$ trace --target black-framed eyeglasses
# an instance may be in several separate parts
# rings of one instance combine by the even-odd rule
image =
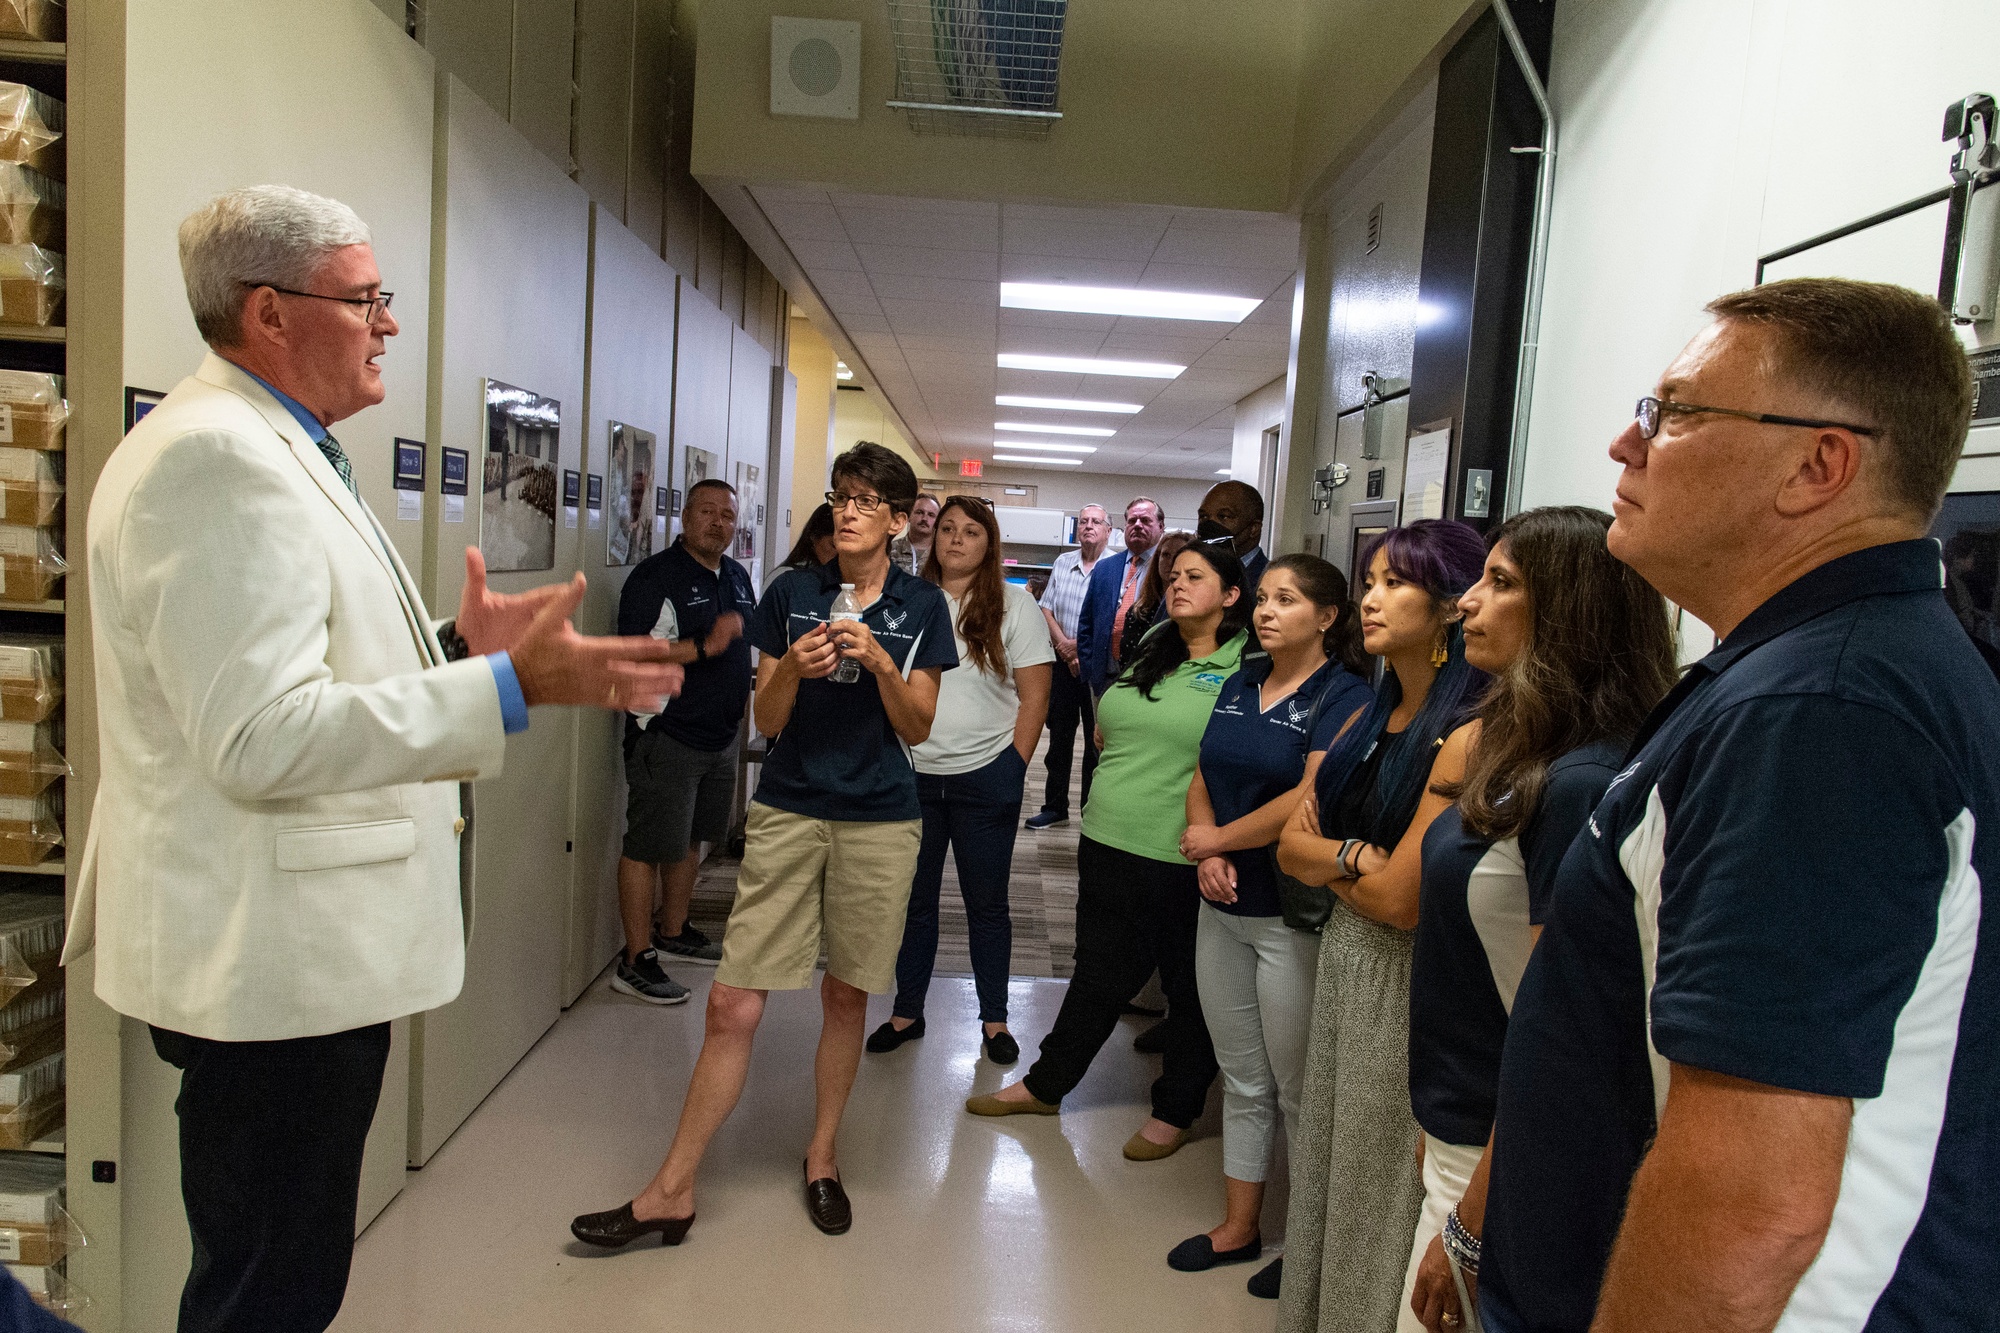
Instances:
[[[1879,433],[1876,429],[1842,422],[1751,412],[1742,410],[1680,403],[1648,396],[1638,399],[1634,417],[1642,439],[1650,440],[1656,436],[1666,414],[1712,414],[1729,416],[1761,423],[1810,428],[1835,428],[1848,430],[1857,435],[1873,436]]]
[[[872,494],[842,495],[833,491],[827,491],[824,498],[834,514],[840,514],[851,501],[857,513],[867,515],[874,514],[883,502],[882,496]]]
[[[267,287],[282,294],[334,302],[362,308],[365,323],[373,325],[390,309],[394,293],[385,290],[372,297],[346,298],[296,290],[268,283],[246,281],[243,285],[250,288]]]

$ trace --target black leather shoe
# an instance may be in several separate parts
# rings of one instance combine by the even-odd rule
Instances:
[[[1156,1055],[1164,1053],[1165,1035],[1164,1031],[1166,1024],[1163,1020],[1142,1031],[1133,1041],[1133,1048],[1140,1053]]]
[[[808,1213],[814,1225],[825,1234],[832,1235],[844,1234],[850,1229],[852,1222],[851,1204],[837,1176],[805,1181],[805,1201]]]
[[[664,1246],[680,1245],[696,1217],[637,1220],[633,1213],[632,1206],[629,1202],[615,1210],[583,1215],[574,1218],[571,1225],[572,1235],[584,1243],[607,1248],[622,1247],[647,1234],[659,1234]]]
[[[1246,1288],[1249,1294],[1260,1299],[1277,1300],[1280,1295],[1283,1259],[1282,1255],[1260,1270],[1247,1281]]]
[[[921,1016],[905,1027],[899,1030],[892,1021],[884,1023],[868,1036],[865,1043],[866,1050],[871,1053],[888,1053],[908,1042],[925,1036],[925,1022]]]
[[[1253,1261],[1260,1256],[1263,1248],[1260,1237],[1246,1245],[1229,1251],[1216,1251],[1209,1235],[1201,1234],[1182,1242],[1171,1251],[1167,1260],[1168,1266],[1178,1271],[1193,1272],[1205,1271],[1219,1265]]]
[[[1020,1055],[1020,1048],[1014,1037],[1006,1030],[983,1038],[984,1051],[988,1059],[999,1066],[1011,1065],[1017,1061]]]

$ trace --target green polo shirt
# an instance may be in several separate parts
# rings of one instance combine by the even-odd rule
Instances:
[[[1179,852],[1179,841],[1186,828],[1186,796],[1197,764],[1203,733],[1225,680],[1238,669],[1248,636],[1241,631],[1210,656],[1185,662],[1156,686],[1150,701],[1135,687],[1115,683],[1098,703],[1097,720],[1105,740],[1083,815],[1083,836],[1135,855],[1179,865],[1188,864]]]

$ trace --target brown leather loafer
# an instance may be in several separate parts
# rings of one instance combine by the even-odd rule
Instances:
[[[1175,1154],[1188,1140],[1189,1130],[1181,1129],[1167,1144],[1158,1144],[1144,1137],[1142,1133],[1135,1132],[1123,1149],[1123,1155],[1127,1160],[1142,1162],[1162,1160]]]
[[[814,1225],[825,1234],[838,1235],[846,1233],[852,1225],[851,1205],[838,1176],[807,1180],[804,1187],[806,1208]]]

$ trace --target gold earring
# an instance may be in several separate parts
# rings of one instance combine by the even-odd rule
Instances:
[[[1440,631],[1431,655],[1431,662],[1434,667],[1441,668],[1445,666],[1449,660],[1448,647],[1448,628]]]

